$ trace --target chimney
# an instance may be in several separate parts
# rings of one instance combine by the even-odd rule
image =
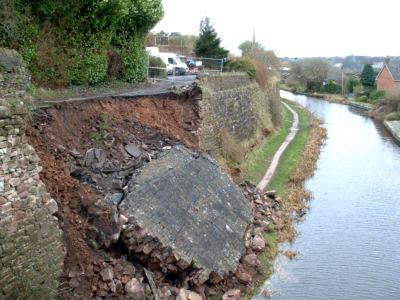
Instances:
[[[385,58],[385,64],[388,65],[390,61],[390,57],[388,54]]]

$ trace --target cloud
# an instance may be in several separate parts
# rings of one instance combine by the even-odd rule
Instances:
[[[251,40],[254,27],[256,31],[256,39],[268,49],[274,50],[279,56],[290,56],[294,57],[313,56],[378,55],[399,55],[397,11],[397,2],[393,0],[363,1],[339,0],[335,1],[313,0],[282,0],[278,1],[264,0],[231,1],[223,0],[204,0],[200,2],[191,0],[163,0],[165,12],[165,17],[154,29],[155,31],[180,32],[184,34],[198,34],[200,21],[206,16],[211,17],[211,22],[222,39],[222,45],[235,54],[239,54],[238,45],[245,40]]]

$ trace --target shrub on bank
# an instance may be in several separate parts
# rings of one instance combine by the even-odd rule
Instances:
[[[361,86],[362,85],[360,81],[355,78],[350,78],[346,83],[346,87],[347,91],[351,93],[354,92],[354,88],[357,86]]]
[[[385,91],[379,90],[374,90],[370,92],[369,97],[371,100],[375,101],[383,99],[385,96]]]
[[[353,93],[356,98],[360,96],[361,96],[361,94],[364,89],[365,88],[361,85],[356,85],[358,86],[354,86],[353,91]]]
[[[16,49],[23,57],[32,75],[32,82],[41,86],[52,87],[64,87],[72,85],[96,85],[103,82],[117,79],[129,82],[142,81],[146,79],[148,60],[145,51],[145,37],[147,33],[163,16],[163,10],[161,0],[110,1],[80,1],[76,0],[66,1],[61,0],[43,1],[9,0],[2,0],[0,4],[0,47]]]
[[[149,65],[150,69],[149,70],[149,74],[150,78],[166,78],[167,76],[167,70],[165,69],[156,69],[159,68],[166,68],[166,66],[162,59],[158,57],[152,56],[150,56],[149,59]],[[150,68],[153,67],[154,69]]]
[[[236,58],[227,62],[225,66],[224,70],[228,72],[246,72],[251,78],[255,79],[256,77],[257,70],[254,61],[248,58]]]
[[[365,95],[358,97],[356,100],[356,101],[361,102],[367,102],[368,100],[368,96],[366,95]]]

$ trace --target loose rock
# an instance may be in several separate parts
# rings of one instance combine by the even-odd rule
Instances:
[[[132,279],[126,283],[125,288],[125,290],[128,296],[135,298],[145,297],[145,293],[143,285],[135,278],[134,278]]]
[[[196,293],[185,289],[180,289],[178,294],[176,298],[176,300],[202,300],[203,298],[203,297]]]
[[[112,269],[110,268],[107,268],[103,269],[100,273],[101,276],[103,281],[111,281],[114,277],[114,273]]]
[[[130,155],[135,158],[137,158],[141,156],[141,152],[139,148],[134,144],[129,144],[125,146],[125,151]]]
[[[240,290],[238,289],[234,289],[230,290],[223,295],[222,300],[236,300],[240,299]]]
[[[262,251],[266,246],[265,242],[263,238],[259,236],[255,236],[253,240],[252,239],[251,248],[255,251]]]

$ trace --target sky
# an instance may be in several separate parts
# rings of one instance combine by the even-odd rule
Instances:
[[[395,56],[400,55],[400,0],[307,0],[196,0],[162,0],[165,13],[164,17],[155,27],[153,31],[179,32],[183,34],[199,34],[199,27],[201,19],[208,16],[222,41],[222,46],[235,55],[240,55],[239,44],[246,40],[252,40],[254,27],[257,41],[265,46],[269,50],[274,50],[279,57],[345,56],[350,55],[384,56],[388,55]]]

